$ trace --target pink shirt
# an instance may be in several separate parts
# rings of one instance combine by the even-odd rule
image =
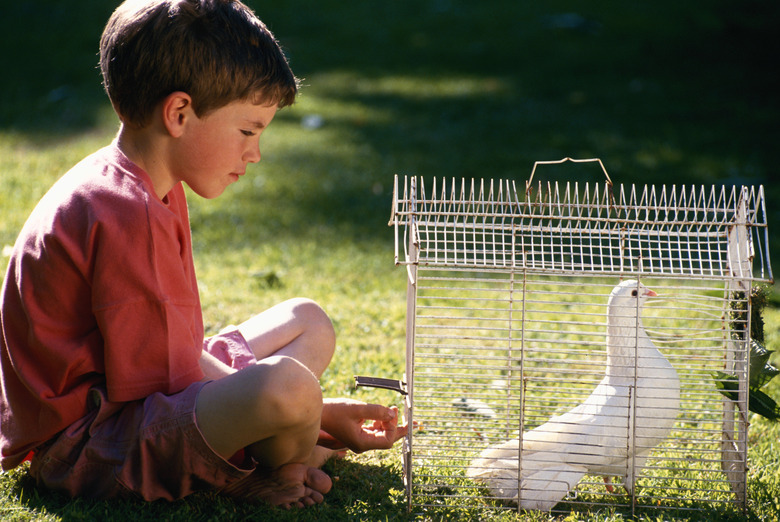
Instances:
[[[162,202],[155,194],[150,177],[121,153],[115,143],[82,160],[51,188],[29,217],[16,242],[0,296],[0,447],[3,469],[14,468],[33,449],[84,416],[89,411],[88,394],[91,387],[104,387],[112,403],[141,399],[155,392],[173,393],[204,377],[198,363],[203,344],[203,324],[193,262],[188,214],[183,187],[178,183]]]

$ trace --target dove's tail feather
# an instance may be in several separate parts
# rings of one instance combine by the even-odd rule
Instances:
[[[518,468],[516,459],[481,459],[474,460],[467,470],[467,477],[477,480],[485,484],[490,491],[492,495],[506,502],[516,501],[517,495],[518,476],[517,472]]]
[[[549,511],[557,504],[573,489],[586,473],[587,469],[583,466],[559,463],[546,467],[536,469],[527,474],[523,472],[520,508],[525,509],[531,509],[543,511]]]
[[[562,463],[558,455],[552,454],[546,456],[537,452],[532,460],[524,461],[520,485],[520,509],[549,511],[565,497],[588,471],[584,466]],[[507,503],[518,503],[518,459],[517,440],[483,451],[479,458],[473,461],[467,471],[467,476],[483,483],[490,490],[491,495]]]

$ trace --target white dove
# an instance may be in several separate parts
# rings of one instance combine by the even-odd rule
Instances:
[[[642,307],[647,298],[658,295],[637,281],[629,280],[621,283],[611,291],[607,309],[606,369],[605,376],[584,403],[523,434],[521,453],[519,438],[485,450],[471,463],[466,476],[484,482],[493,495],[507,502],[517,503],[520,487],[520,508],[549,511],[573,489],[584,475],[589,473],[603,475],[610,491],[608,476],[622,476],[624,486],[630,495],[634,469],[641,469],[653,448],[667,436],[678,414],[680,401],[680,383],[675,369],[659,351],[645,332],[640,315]],[[518,482],[518,467],[521,471]]]

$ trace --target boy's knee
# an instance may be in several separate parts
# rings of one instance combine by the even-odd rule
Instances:
[[[331,319],[319,304],[312,300],[307,298],[296,298],[288,300],[288,303],[291,307],[294,315],[301,320],[307,330],[319,340],[323,348],[335,350],[335,331]]]
[[[259,376],[257,395],[260,400],[260,405],[265,415],[271,415],[278,424],[286,426],[306,425],[319,422],[322,408],[322,392],[318,379],[307,367],[294,358],[283,356],[273,356],[259,363],[258,366],[268,366],[269,371],[262,372]]]

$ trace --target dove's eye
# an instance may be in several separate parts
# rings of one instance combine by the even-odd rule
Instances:
[[[639,294],[638,293],[636,289],[632,291],[632,296],[635,297]]]

